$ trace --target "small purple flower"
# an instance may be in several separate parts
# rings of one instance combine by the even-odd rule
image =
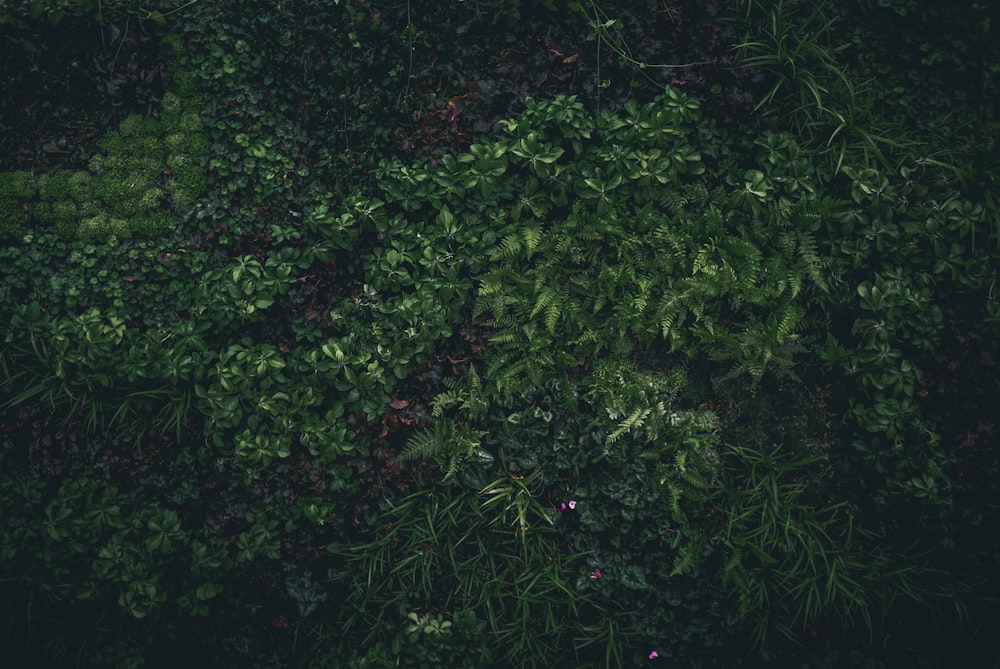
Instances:
[[[655,659],[659,656],[658,655],[657,651],[653,650],[649,653],[649,659]]]
[[[593,579],[600,579],[602,576],[600,569],[594,569],[590,574],[590,578]]]
[[[564,503],[563,502],[560,506],[560,508],[563,512],[564,511],[567,509],[567,505]]]

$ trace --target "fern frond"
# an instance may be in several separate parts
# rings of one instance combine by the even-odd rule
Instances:
[[[490,337],[490,343],[495,344],[506,344],[518,342],[522,340],[520,333],[507,331],[509,332],[500,332]],[[486,324],[494,327],[498,327],[507,324],[496,321],[491,321]]]
[[[432,428],[412,436],[404,449],[395,459],[401,462],[433,458],[444,473],[444,481],[452,478],[463,463],[477,451],[484,432],[463,427],[457,427],[449,421],[435,421]]]
[[[549,308],[558,298],[565,297],[562,290],[558,287],[550,285],[542,288],[536,298],[534,306],[529,314],[529,318],[533,318],[539,313]]]
[[[437,417],[442,417],[444,408],[459,402],[462,394],[459,389],[445,391],[440,393],[434,398],[432,406],[432,416]]]
[[[545,319],[545,325],[547,330],[552,333],[555,334],[556,325],[558,322],[562,312],[558,304],[551,304],[546,308]]]
[[[815,238],[811,235],[805,234],[800,241],[799,246],[799,259],[802,270],[810,279],[814,285],[824,292],[829,292],[829,285],[823,273],[824,266],[818,250]]]
[[[745,590],[749,587],[747,572],[744,566],[744,562],[742,550],[738,548],[734,548],[729,558],[726,562],[721,571],[723,586],[732,586],[739,590]]]
[[[538,248],[541,243],[543,237],[543,233],[541,225],[538,221],[530,221],[522,230],[521,236],[523,241],[523,247],[525,250],[525,256],[529,260]]]
[[[447,466],[443,468],[445,473],[442,480],[446,481],[450,480],[457,472],[461,464],[468,458],[468,454],[461,454],[457,453],[452,455],[448,460]]]
[[[701,246],[696,253],[693,261],[691,273],[696,274],[703,271],[707,268],[713,266],[712,259],[716,251],[718,244],[718,240],[713,239]]]
[[[702,534],[696,534],[683,546],[679,550],[674,560],[672,569],[668,577],[681,576],[691,573],[700,563],[706,542]]]
[[[580,347],[600,341],[602,339],[600,334],[597,330],[591,329],[585,329],[581,334],[568,342],[575,347]]]
[[[462,383],[451,377],[444,379],[444,384],[448,389],[438,394],[432,402],[432,416],[441,417],[445,409],[459,404],[459,410],[467,417],[476,417],[486,411],[489,407],[489,401],[482,391],[482,382],[476,370],[475,365],[470,365],[468,373]]]
[[[775,238],[778,248],[781,252],[782,257],[787,258],[794,258],[798,240],[798,235],[796,231],[790,230],[782,230]]]
[[[521,247],[521,241],[519,235],[515,234],[507,234],[500,242],[495,251],[491,254],[490,258],[492,261],[505,260],[511,260],[518,257]]]
[[[678,310],[661,315],[659,319],[659,324],[662,337],[670,343],[672,349],[675,350],[680,347],[684,340],[684,336],[681,324],[686,320],[687,310]]]
[[[481,393],[483,385],[480,376],[479,376],[475,366],[470,364],[467,379],[469,383],[470,390],[473,394],[477,394]]]
[[[787,304],[784,308],[772,317],[772,322],[777,324],[773,329],[772,339],[777,342],[782,342],[790,336],[804,315],[804,310],[792,304]]]
[[[433,427],[417,433],[411,436],[405,448],[397,455],[396,460],[401,462],[414,461],[432,458],[446,452],[450,449],[451,431],[446,427],[447,423],[443,422],[435,422]]]
[[[687,451],[678,451],[675,455],[675,466],[679,472],[684,473],[686,470]]]
[[[667,480],[665,484],[667,488],[668,496],[668,505],[671,511],[674,516],[681,516],[682,514],[680,503],[683,493],[680,485],[675,481]]]
[[[702,476],[692,469],[687,469],[680,472],[680,478],[691,487],[701,490],[708,490],[711,486],[710,482]]]
[[[649,408],[637,408],[630,415],[620,422],[618,426],[607,438],[607,443],[613,443],[625,433],[635,429],[641,428],[645,421],[653,411]]]

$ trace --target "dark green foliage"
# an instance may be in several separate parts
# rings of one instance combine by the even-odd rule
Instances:
[[[30,173],[22,172],[0,173],[0,240],[19,237],[23,233],[25,224],[29,217],[27,209],[24,203],[33,199],[37,192],[37,181]]]
[[[711,509],[705,504],[718,493],[717,418],[710,413],[677,411],[673,406],[655,441],[647,441],[639,429],[610,441],[608,437],[620,421],[602,417],[604,410],[573,398],[579,391],[571,383],[553,383],[529,397],[500,401],[486,426],[492,425],[489,442],[511,469],[536,473],[549,489],[548,500],[557,515],[555,528],[568,550],[581,555],[573,564],[577,591],[588,594],[603,611],[603,621],[589,626],[584,642],[593,654],[594,666],[617,666],[646,656],[651,648],[680,666],[696,666],[725,641],[728,626],[718,619],[719,600],[708,594],[719,590],[711,584],[712,550],[696,519],[706,518]],[[611,395],[618,379],[602,373],[590,382]],[[668,404],[678,388],[668,386],[660,399]],[[636,389],[648,386],[637,381]]]
[[[818,505],[809,502],[810,470],[814,470],[820,456],[806,456],[797,460],[780,452],[788,447],[777,446],[769,452],[734,446],[731,453],[746,476],[745,489],[732,492],[725,515],[728,523],[723,539],[731,551],[722,572],[724,584],[739,597],[740,611],[752,621],[756,642],[762,645],[773,628],[791,639],[823,620],[834,618],[841,629],[860,627],[863,634],[883,625],[885,617],[899,598],[904,606],[928,606],[924,583],[930,575],[916,566],[913,556],[892,555],[881,549],[871,531],[856,527],[856,511],[845,502]]]
[[[747,2],[730,16],[742,35],[744,64],[762,75],[761,90],[726,91],[759,101],[760,128],[726,128],[701,112],[708,95],[685,73],[650,103],[606,99],[584,78],[580,95],[526,98],[522,114],[473,139],[448,126],[459,152],[422,146],[424,159],[393,158],[436,113],[414,90],[455,84],[452,70],[414,67],[432,11],[419,3],[269,3],[207,4],[170,39],[178,59],[157,115],[122,118],[86,171],[0,174],[0,213],[11,244],[0,249],[2,411],[11,424],[0,442],[0,596],[13,638],[50,621],[51,658],[79,647],[82,666],[151,666],[182,638],[226,666],[409,667],[644,666],[654,654],[671,667],[753,664],[759,646],[789,666],[889,666],[921,657],[921,635],[959,647],[966,608],[987,626],[995,617],[989,514],[992,418],[960,405],[962,433],[931,399],[973,359],[981,389],[996,350],[996,202],[962,183],[971,176],[880,121],[843,64],[833,4]],[[626,49],[629,26],[593,3],[579,4],[591,39],[648,72]],[[575,63],[565,46],[543,42],[558,69]],[[895,16],[914,16],[907,2],[879,4]],[[95,621],[71,633],[62,613]],[[969,360],[942,351],[958,335]],[[984,320],[960,330],[959,307]],[[547,3],[499,3],[517,13]],[[952,59],[929,44],[928,64]],[[455,97],[449,122],[469,110]],[[985,467],[971,476],[972,452]]]
[[[20,517],[8,518],[0,529],[4,536],[4,581],[19,580],[45,599],[70,602],[109,599],[116,602],[128,614],[137,620],[155,614],[166,601],[182,606],[198,616],[208,613],[207,601],[222,591],[218,581],[230,560],[225,549],[207,544],[208,528],[196,528],[178,514],[175,505],[164,499],[164,507],[144,502],[113,485],[101,489],[94,471],[65,480],[58,490],[20,484],[5,475],[0,482],[0,492],[5,502],[38,512],[39,521],[25,524]],[[172,577],[179,568],[191,568],[183,580]]]
[[[407,461],[434,458],[444,475],[443,480],[447,481],[466,466],[466,461],[471,458],[482,467],[492,462],[493,456],[479,445],[487,432],[470,429],[464,425],[457,425],[441,417],[445,408],[456,405],[460,416],[464,419],[477,416],[488,408],[482,384],[474,367],[470,367],[467,388],[460,388],[453,379],[446,379],[449,390],[435,397],[433,412],[434,419],[430,428],[416,434],[410,438],[405,449],[396,457],[397,461]]]
[[[346,554],[350,567],[342,573],[350,588],[348,615],[337,643],[342,657],[357,646],[389,648],[391,660],[403,655],[406,666],[426,666],[416,661],[430,649],[412,648],[430,643],[424,635],[445,635],[437,646],[441,657],[471,667],[504,665],[543,666],[568,662],[573,666],[584,666],[582,658],[566,646],[580,627],[579,619],[587,598],[573,589],[570,574],[565,573],[550,525],[552,521],[531,482],[504,477],[475,495],[456,487],[422,491],[405,498],[385,514],[385,522],[370,544],[353,547]],[[430,629],[413,628],[414,611],[418,620],[452,622],[456,631],[449,633],[438,624]],[[478,640],[480,647],[464,647],[461,638],[467,634]],[[436,612],[457,611],[453,620]],[[471,654],[465,658],[452,654],[461,649]],[[369,659],[379,651],[369,651]]]
[[[810,175],[802,170],[787,176],[784,165],[771,177],[758,170],[722,178],[743,188],[731,193],[690,179],[704,171],[696,149],[685,143],[688,124],[697,120],[697,105],[672,90],[658,105],[629,109],[629,118],[602,118],[597,124],[603,132],[585,152],[538,162],[529,154],[524,161],[533,173],[525,187],[534,191],[533,180],[558,178],[580,197],[563,219],[546,224],[533,217],[510,225],[493,257],[497,265],[481,278],[477,310],[489,313],[500,332],[494,339],[491,371],[504,370],[495,380],[508,392],[519,375],[529,374],[534,384],[547,374],[580,364],[583,359],[604,356],[620,338],[634,339],[647,347],[662,336],[671,350],[697,350],[717,360],[734,360],[734,371],[759,377],[769,364],[789,366],[806,295],[828,288],[813,234],[832,209],[831,204],[810,197],[815,188]],[[546,136],[544,124],[536,131],[527,122],[551,123],[563,103],[556,101],[551,108],[540,104],[513,128],[520,136]],[[608,147],[628,146],[638,141],[653,148],[604,156]],[[548,191],[554,205],[559,206],[563,185]],[[559,164],[572,156],[572,171]]]

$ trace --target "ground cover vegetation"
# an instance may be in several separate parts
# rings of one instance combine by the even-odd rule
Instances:
[[[0,593],[5,651],[13,666],[488,667],[985,667],[996,659],[997,449],[998,211],[996,19],[987,2],[928,7],[908,0],[689,2],[172,1],[28,0],[0,5],[4,98],[0,103],[0,382]]]

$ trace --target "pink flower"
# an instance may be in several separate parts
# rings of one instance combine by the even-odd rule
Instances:
[[[658,653],[654,650],[652,650],[649,654],[649,659],[655,659],[658,657]]]
[[[600,569],[594,569],[590,574],[590,578],[593,579],[598,579],[602,577],[602,573],[601,573]]]
[[[571,510],[574,509],[575,509],[576,505],[577,504],[575,500],[570,500],[568,504],[568,505]]]
[[[560,506],[560,509],[564,511],[567,509],[567,505],[564,503],[563,502]]]

